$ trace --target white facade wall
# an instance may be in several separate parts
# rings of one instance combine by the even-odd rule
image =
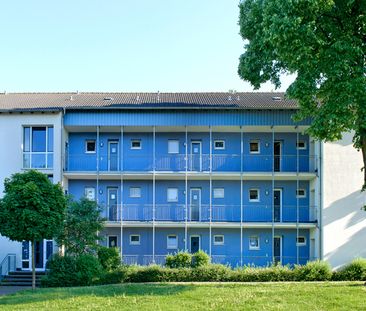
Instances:
[[[366,257],[366,212],[360,208],[366,203],[366,193],[360,192],[363,182],[363,172],[359,171],[363,167],[362,156],[361,152],[357,152],[352,143],[352,134],[345,133],[342,140],[336,142],[323,144],[323,209],[322,213],[323,239],[323,259],[328,261],[336,269],[358,257]]]
[[[23,162],[22,155],[23,133],[23,126],[28,125],[41,126],[50,125],[54,127],[54,142],[53,169],[39,170],[53,176],[53,182],[60,182],[62,173],[61,158],[62,160],[61,151],[62,147],[61,142],[62,114],[60,113],[12,113],[1,113],[0,118],[0,196],[3,196],[4,184],[4,179],[11,176],[14,173],[22,171]],[[21,243],[11,241],[4,237],[0,236],[0,263],[8,253],[15,253],[17,258],[17,267],[21,267]]]

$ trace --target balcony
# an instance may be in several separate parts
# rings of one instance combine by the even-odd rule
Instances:
[[[213,222],[241,222],[241,212],[240,205],[213,205],[211,210],[210,205],[204,204],[200,206],[194,205],[188,205],[188,210],[184,204],[155,204],[155,214],[152,204],[119,204],[104,207],[104,217],[111,222],[117,222],[121,221],[121,213],[123,221],[127,221],[148,222],[154,220],[164,222],[201,222],[210,222],[210,215]],[[293,223],[297,222],[304,223],[313,223],[317,221],[317,207],[285,205],[281,206],[259,205],[245,205],[242,212],[243,218],[242,222],[272,222],[272,220],[277,223]]]
[[[302,155],[284,155],[280,156],[247,154],[242,156],[237,154],[213,154],[211,158],[209,154],[194,155],[174,154],[168,155],[164,154],[155,156],[155,171],[162,172],[200,172],[210,172],[210,166],[212,161],[212,172],[248,172],[288,172],[299,172],[301,173],[317,171],[316,160],[316,156]],[[97,172],[99,163],[99,172],[144,172],[153,171],[154,167],[154,160],[152,155],[140,155],[126,156],[122,159],[117,157],[100,156],[98,164],[96,154],[70,154],[65,157],[64,164],[64,170],[68,172]]]

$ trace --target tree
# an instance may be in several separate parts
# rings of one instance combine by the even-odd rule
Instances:
[[[4,184],[4,196],[0,201],[0,234],[7,237],[11,240],[21,242],[25,240],[31,242],[32,246],[32,288],[35,289],[35,243],[44,239],[52,239],[62,226],[65,214],[66,200],[61,186],[57,184],[53,184],[46,175],[34,170],[31,170],[26,172],[13,174],[10,178],[6,178]]]
[[[364,182],[362,190],[366,190],[366,78],[365,74],[366,28],[366,0],[244,0],[240,4],[240,33],[245,42],[245,52],[241,55],[238,71],[240,78],[249,81],[257,90],[265,81],[271,81],[277,89],[280,85],[280,75],[284,73],[296,74],[296,78],[287,91],[287,96],[298,101],[300,109],[295,117],[297,121],[310,117],[312,122],[308,133],[318,139],[328,141],[341,140],[343,132],[354,131],[353,143],[355,148],[362,151],[364,166]]]
[[[67,254],[76,256],[89,253],[95,253],[98,247],[98,241],[102,239],[98,234],[104,227],[104,223],[105,219],[101,217],[102,210],[95,201],[93,201],[83,198],[78,201],[69,200],[65,221],[63,226],[56,236],[56,240],[59,245],[63,245],[66,249]]]

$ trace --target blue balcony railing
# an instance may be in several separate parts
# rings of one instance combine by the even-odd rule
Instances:
[[[84,154],[78,155],[70,154],[65,157],[64,164],[65,171],[89,171],[114,172],[124,171],[127,172],[151,171],[155,168],[156,171],[174,172],[183,172],[186,170],[189,172],[209,172],[212,165],[212,172],[240,172],[241,168],[245,172],[274,172],[316,172],[317,169],[315,156],[301,155],[284,155],[280,156],[264,155],[257,155],[251,154],[242,156],[237,154],[213,154],[211,158],[209,154],[197,155],[188,155],[187,158],[184,154],[156,155],[155,160],[155,166],[152,155],[126,155],[122,158],[108,158],[108,156],[99,156],[99,163],[97,163],[97,158],[96,154]]]

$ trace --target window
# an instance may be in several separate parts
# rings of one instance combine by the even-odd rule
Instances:
[[[130,187],[130,197],[133,198],[140,198],[141,196],[141,188],[139,187]]]
[[[296,241],[297,246],[305,246],[306,244],[306,238],[303,236],[298,236],[296,240],[297,242]]]
[[[249,249],[252,250],[258,250],[260,248],[259,241],[259,237],[257,236],[251,236],[249,239]]]
[[[139,149],[143,148],[141,146],[141,140],[139,139],[132,139],[131,142],[131,149]]]
[[[250,153],[255,154],[259,154],[260,152],[260,147],[259,140],[250,140]]]
[[[297,189],[296,193],[296,197],[299,198],[306,198],[306,190],[304,189]]]
[[[225,148],[225,141],[223,140],[215,140],[214,143],[214,149],[217,150],[224,150]]]
[[[214,188],[213,191],[213,197],[216,198],[224,198],[224,188]]]
[[[223,245],[224,243],[224,235],[214,235],[213,240],[214,238],[214,245]]]
[[[108,236],[108,247],[110,248],[117,247],[117,236]]]
[[[175,154],[179,153],[179,140],[168,140],[168,153],[171,154]]]
[[[306,148],[306,142],[304,140],[300,140],[296,142],[296,145],[297,149],[301,150],[305,150]]]
[[[178,239],[176,235],[168,235],[167,238],[167,249],[178,249]]]
[[[170,202],[177,202],[178,200],[178,189],[176,188],[168,188],[167,191],[167,201]]]
[[[130,235],[130,245],[140,245],[140,235]]]
[[[259,202],[260,198],[259,193],[259,189],[250,189],[249,192],[249,201],[252,202]]]
[[[86,140],[85,147],[85,153],[96,153],[96,141],[94,140]]]
[[[33,168],[46,169],[53,168],[53,126],[24,126],[23,129],[23,168]]]
[[[93,187],[86,187],[85,190],[85,194],[84,194],[87,199],[93,201],[95,201],[95,188]]]

